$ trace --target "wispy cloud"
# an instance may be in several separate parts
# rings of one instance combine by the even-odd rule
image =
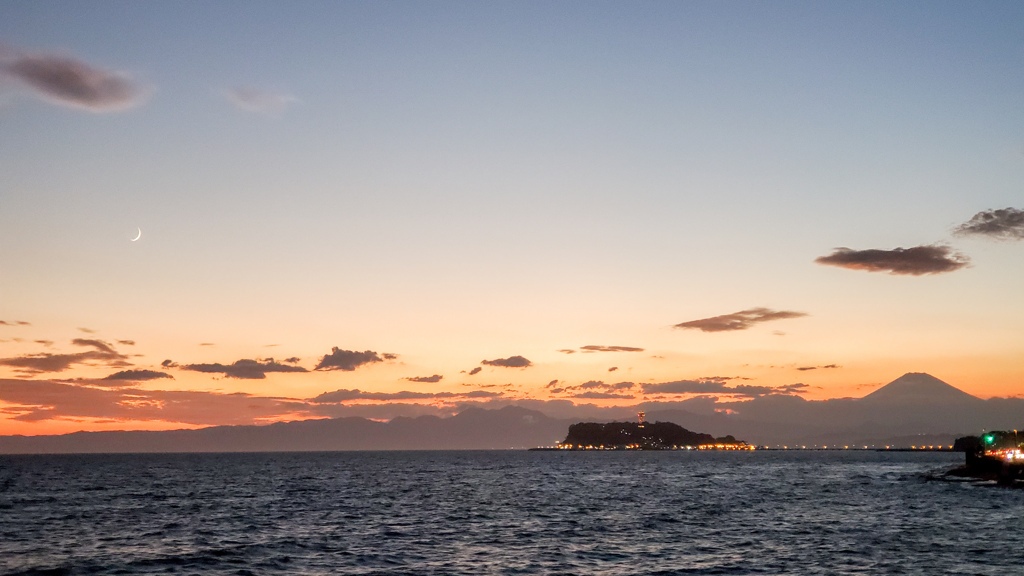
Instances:
[[[383,362],[386,359],[393,359],[395,356],[391,354],[385,354],[381,355],[376,352],[368,350],[363,352],[344,350],[334,346],[331,353],[324,356],[322,358],[314,369],[317,370],[332,370],[353,371],[357,368],[367,364]]]
[[[485,360],[481,361],[481,364],[490,366],[514,368],[525,368],[533,365],[531,361],[522,356],[517,355],[506,358],[501,358],[493,360]]]
[[[229,365],[217,363],[191,364],[180,366],[180,369],[204,373],[219,373],[229,378],[244,379],[265,379],[267,373],[282,373],[307,372],[306,368],[278,363],[271,358],[264,360],[244,359],[238,360]]]
[[[796,368],[796,370],[801,371],[807,371],[819,369],[836,369],[841,367],[836,364],[827,364],[829,365],[815,366],[801,366]]]
[[[283,113],[291,104],[298,100],[292,96],[277,92],[262,90],[250,87],[232,87],[225,92],[227,99],[238,108],[247,112],[275,115]]]
[[[481,372],[482,368],[478,366],[479,367],[475,367],[467,373],[469,374],[467,375],[471,376],[475,375]]]
[[[27,326],[31,324],[29,322],[21,321],[6,321],[0,320],[0,325],[7,326]]]
[[[143,102],[150,92],[125,73],[100,69],[70,56],[50,54],[26,54],[8,51],[0,54],[0,73],[20,81],[37,95],[50,102],[93,112],[108,112],[129,108]]]
[[[1024,210],[1008,207],[1008,208],[983,211],[976,214],[968,221],[955,229],[954,234],[961,236],[985,236],[1005,240],[1024,240]]]
[[[431,376],[419,377],[407,377],[403,379],[413,382],[422,383],[436,383],[443,379],[442,375],[435,374]]]
[[[72,344],[80,346],[93,347],[103,353],[122,358],[126,357],[119,355],[111,345],[98,339],[83,339],[80,338],[72,340]]]
[[[945,245],[926,245],[907,248],[897,248],[890,250],[877,249],[855,250],[843,247],[838,248],[830,255],[817,258],[816,263],[857,270],[863,270],[871,272],[887,272],[894,275],[915,275],[935,274],[956,271],[968,265],[970,259]]]
[[[673,327],[680,329],[696,329],[705,332],[715,332],[745,330],[750,328],[757,324],[770,321],[803,317],[808,315],[802,312],[788,311],[777,311],[761,307],[724,315],[690,321],[677,324]]]

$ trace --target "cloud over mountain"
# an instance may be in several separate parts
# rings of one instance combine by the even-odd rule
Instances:
[[[983,211],[975,214],[971,219],[954,230],[954,234],[962,236],[985,236],[1005,240],[1024,240],[1024,210],[1007,207],[1008,208]]]
[[[514,368],[525,368],[533,365],[531,361],[522,356],[517,355],[506,358],[501,358],[493,360],[485,360],[481,361],[481,364],[490,366]]]
[[[935,274],[956,271],[968,265],[971,260],[948,246],[938,245],[925,245],[908,248],[897,248],[890,250],[873,249],[861,250],[854,250],[844,247],[836,248],[832,254],[815,259],[816,263],[856,270],[863,270],[871,272],[887,272],[894,275],[915,275]]]
[[[807,313],[791,311],[776,311],[766,308],[760,307],[730,314],[695,320],[681,323],[673,327],[680,329],[696,329],[706,332],[716,332],[742,330],[748,329],[759,323],[776,320],[796,318],[807,316]]]
[[[180,369],[204,373],[220,373],[229,378],[246,379],[264,379],[267,373],[278,372],[307,372],[306,368],[278,363],[271,358],[266,360],[240,359],[229,365],[217,363],[195,364],[181,365]]]
[[[109,112],[128,108],[140,103],[147,95],[147,91],[140,86],[127,74],[99,69],[72,57],[49,54],[20,54],[8,52],[0,54],[0,73],[18,80],[39,96],[53,103],[95,112]]]
[[[332,370],[353,371],[359,367],[366,364],[382,362],[386,359],[393,359],[396,355],[386,354],[382,356],[376,352],[368,350],[362,352],[346,350],[341,349],[337,347],[333,347],[331,353],[323,356],[315,368],[315,370]]]

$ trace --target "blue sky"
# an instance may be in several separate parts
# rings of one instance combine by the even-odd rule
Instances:
[[[455,374],[483,358],[525,354],[538,366],[514,377],[524,395],[533,395],[552,378],[583,381],[608,367],[573,364],[554,351],[587,344],[632,345],[664,358],[637,360],[630,378],[651,381],[734,373],[780,386],[795,379],[749,367],[806,362],[846,366],[815,384],[818,396],[848,395],[865,383],[881,384],[908,370],[932,371],[978,393],[1007,394],[1020,389],[1024,278],[1020,242],[951,236],[953,229],[981,211],[1021,206],[1024,173],[1024,7],[1017,2],[961,3],[801,2],[493,3],[385,2],[53,3],[0,2],[1,55],[60,54],[130,79],[139,92],[128,109],[92,112],[54,102],[9,74],[0,81],[0,311],[11,319],[30,322],[32,334],[9,335],[7,356],[34,353],[33,340],[69,341],[79,326],[138,341],[139,365],[156,366],[166,358],[222,362],[260,356],[271,343],[311,364],[333,346],[399,352],[408,371]],[[908,277],[814,264],[837,247],[887,250],[944,243],[972,258],[972,265],[956,272]],[[758,307],[805,312],[808,317],[738,334],[691,334],[672,325]],[[392,372],[310,384],[275,381],[277,393],[301,396],[336,387],[398,387]],[[176,375],[180,387],[213,386]]]

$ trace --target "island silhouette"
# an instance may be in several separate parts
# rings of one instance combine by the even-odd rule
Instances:
[[[748,447],[745,442],[737,440],[730,435],[718,439],[707,433],[692,432],[675,423],[667,422],[645,423],[641,414],[640,422],[617,422],[605,423],[587,422],[577,423],[570,426],[566,439],[560,444],[558,448],[579,450],[592,449],[647,450],[694,449],[739,449]]]

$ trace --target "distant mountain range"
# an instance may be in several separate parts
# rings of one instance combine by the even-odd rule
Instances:
[[[648,418],[673,421],[689,428],[717,435],[730,434],[750,442],[773,445],[829,445],[874,446],[950,445],[957,436],[978,434],[984,429],[1010,429],[1024,427],[1024,399],[1012,398],[979,399],[925,373],[908,373],[862,398],[808,401],[796,396],[764,396],[742,404],[734,404],[737,414],[707,414],[681,413],[675,410],[649,411]]]
[[[285,422],[259,426],[218,426],[194,430],[81,432],[49,436],[0,436],[0,453],[74,453],[298,451],[462,449],[520,449],[557,443],[565,437],[570,421],[556,420],[536,411],[511,406],[496,410],[471,408],[449,418],[423,416],[415,418],[399,417],[385,423],[356,417]]]
[[[808,401],[796,396],[764,396],[748,402],[730,404],[735,413],[703,412],[676,408],[669,404],[644,404],[648,421],[672,422],[694,431],[719,436],[731,435],[756,445],[806,445],[897,446],[951,444],[956,437],[989,429],[1024,429],[1024,399],[1008,398],[979,399],[927,374],[909,373],[860,399]],[[415,418],[400,417],[384,423],[357,417],[300,421],[258,426],[219,426],[195,430],[157,431],[87,432],[50,436],[0,436],[0,453],[177,452],[292,451],[460,449],[520,449],[553,444],[565,439],[569,426],[581,419],[552,418],[539,411],[513,406],[497,409],[469,408],[452,417],[423,416]]]

